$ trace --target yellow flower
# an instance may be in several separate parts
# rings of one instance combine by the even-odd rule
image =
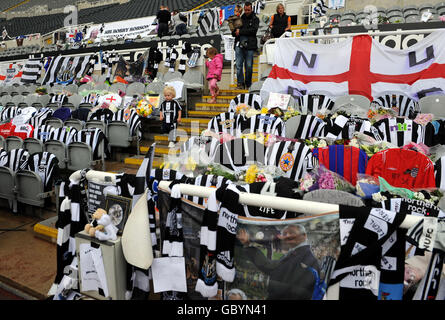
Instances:
[[[196,167],[197,164],[192,157],[188,157],[186,164],[186,169],[189,170],[194,171]]]
[[[261,114],[267,114],[268,110],[267,108],[263,107],[261,110]]]
[[[258,174],[258,167],[255,165],[251,165],[246,172],[246,174],[245,181],[250,184],[251,183],[255,182],[257,174]]]

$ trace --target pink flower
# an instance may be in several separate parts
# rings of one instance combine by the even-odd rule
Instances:
[[[440,21],[445,22],[445,16],[441,16],[439,17]]]
[[[335,182],[333,176],[326,172],[321,174],[318,182],[321,189],[335,189]]]

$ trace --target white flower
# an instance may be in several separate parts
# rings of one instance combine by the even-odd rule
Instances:
[[[377,193],[372,194],[372,199],[376,202],[381,202],[386,200],[388,199],[384,196],[380,194],[382,193],[379,192]]]
[[[351,146],[359,148],[360,146],[357,139],[355,138],[351,139],[351,140],[349,144]]]
[[[419,200],[425,200],[425,197],[423,193],[419,192],[415,192],[414,195],[415,198]]]
[[[327,144],[325,140],[320,140],[318,146],[318,147],[322,147],[320,148],[325,147],[327,146]]]

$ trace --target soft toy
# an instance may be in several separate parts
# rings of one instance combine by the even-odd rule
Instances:
[[[106,240],[117,240],[117,233],[118,229],[112,222],[111,218],[104,209],[99,208],[94,212],[92,216],[94,220],[90,223],[86,225],[84,229],[90,236],[94,236],[98,239],[103,241]],[[95,222],[97,223],[97,226],[94,226]]]

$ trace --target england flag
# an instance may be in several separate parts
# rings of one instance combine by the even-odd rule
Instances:
[[[389,91],[402,92],[417,100],[424,92],[433,93],[441,93],[445,87],[445,42],[444,31],[439,30],[433,32],[420,42],[404,50],[395,50],[384,45],[367,35],[359,35],[337,43],[327,44],[314,44],[295,38],[277,39],[276,44],[273,67],[261,90],[261,96],[265,98],[270,92],[287,93],[295,90],[302,92],[327,91],[333,97],[351,94],[366,96],[370,101],[379,96]]]

